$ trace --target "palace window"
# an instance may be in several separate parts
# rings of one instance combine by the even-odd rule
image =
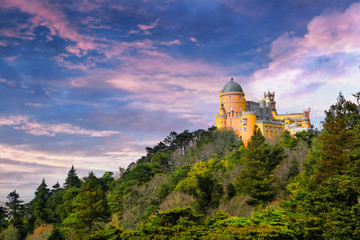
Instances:
[[[282,132],[282,128],[279,128],[279,132],[281,133]]]
[[[242,111],[242,107],[240,107],[240,111]]]
[[[247,130],[246,126],[245,128],[244,126],[244,132],[248,131]]]
[[[229,100],[232,100],[232,96],[229,96]]]
[[[239,100],[241,100],[241,96],[239,96]]]
[[[233,111],[233,109],[231,105],[230,107],[230,111]]]
[[[242,129],[240,126],[239,130],[241,131]]]
[[[268,126],[266,126],[266,132],[270,131],[269,130]]]
[[[275,129],[275,133],[277,133],[278,128],[276,126]]]
[[[270,130],[272,133],[273,131],[273,127],[271,125]]]
[[[242,123],[242,120],[240,118],[240,123]]]
[[[236,132],[236,128],[234,128],[234,132]]]
[[[245,117],[243,120],[243,125],[247,125],[247,119]]]

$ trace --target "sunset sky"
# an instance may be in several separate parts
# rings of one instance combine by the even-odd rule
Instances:
[[[86,0],[67,1],[57,0],[0,0],[0,203],[5,202],[7,194],[15,189],[20,193],[20,198],[27,201],[34,197],[35,190],[44,177],[49,187],[58,182],[62,184],[70,167],[74,165],[80,177],[87,175],[92,170],[100,177],[106,171],[118,172],[119,166],[125,167],[145,154],[145,147],[155,145],[173,131],[204,129],[214,125],[217,110],[218,92],[232,77],[242,86],[247,100],[257,100],[268,90],[276,92],[278,113],[301,112],[304,108],[311,107],[310,120],[318,128],[326,110],[335,102],[340,91],[350,100],[352,93],[360,91],[360,2],[341,0],[276,0],[272,1],[198,0],[131,0],[126,1]]]

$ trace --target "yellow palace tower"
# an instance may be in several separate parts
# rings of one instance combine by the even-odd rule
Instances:
[[[266,139],[272,139],[282,134],[284,130],[288,130],[292,135],[300,131],[312,129],[309,116],[310,109],[303,110],[303,113],[277,114],[276,107],[276,103],[274,99],[276,93],[264,93],[264,98],[260,98],[258,102],[246,101],[242,87],[231,78],[231,81],[227,83],[219,93],[219,110],[216,114],[216,127],[219,129],[232,129],[239,138],[243,141],[246,147],[256,125],[259,128]]]

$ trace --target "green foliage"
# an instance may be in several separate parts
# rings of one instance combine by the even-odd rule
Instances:
[[[306,143],[308,146],[309,147],[310,147],[315,136],[315,133],[313,131],[309,130],[310,131],[305,131],[297,132],[295,135],[295,136],[298,141],[302,141]]]
[[[55,205],[57,206],[55,212],[56,216],[57,216],[63,221],[75,210],[75,206],[76,206],[79,200],[79,197],[80,189],[75,187],[70,187],[59,193],[60,196],[53,195],[55,199],[55,196],[61,198],[62,196],[62,200],[60,199]],[[53,204],[52,203],[53,198],[49,203],[49,204]]]
[[[17,239],[22,239],[26,236],[27,232],[27,227],[25,224],[27,220],[26,216],[24,215],[26,214],[24,204],[23,206],[23,201],[19,199],[19,194],[18,194],[15,189],[14,191],[9,193],[7,197],[9,201],[5,203],[8,209],[8,215],[10,218],[8,230],[10,235],[16,234],[15,233],[15,232],[11,226],[12,226],[16,229],[16,233]]]
[[[110,196],[108,200],[111,212],[114,213],[121,213],[124,207],[124,203],[125,201],[124,197],[130,192],[132,188],[136,186],[140,186],[151,180],[154,176],[158,169],[154,169],[148,164],[138,164],[131,170],[127,170],[120,179],[115,182],[115,187],[114,187]]]
[[[186,219],[187,221],[191,221],[196,222],[200,220],[201,215],[198,215],[195,213],[189,208],[175,208],[170,210],[159,213],[158,213],[152,221],[152,226],[157,226],[172,227],[176,225],[181,219]]]
[[[358,216],[354,214],[359,205],[358,201],[359,195],[359,191],[355,188],[352,177],[337,175],[330,178],[320,185],[316,184],[314,180],[311,182],[296,182],[289,185],[289,189],[292,194],[293,201],[286,203],[285,207],[291,214],[292,220],[294,224],[293,228],[297,230],[299,234],[304,236],[307,239],[338,239],[359,238],[360,235],[354,235],[354,230],[356,227]]]
[[[106,229],[97,230],[90,235],[84,238],[84,239],[91,240],[105,240],[103,239],[110,240],[122,240],[121,233],[122,235],[123,230],[120,229],[113,226],[111,226]]]
[[[109,214],[106,196],[105,188],[102,181],[95,176],[91,171],[84,184],[82,189],[79,194],[79,201],[75,208],[77,213],[76,218],[79,220],[80,226],[92,229],[96,221],[102,221],[108,218]]]
[[[12,240],[23,239],[19,232],[19,230],[12,224],[10,224],[7,228],[0,233],[0,239],[8,240]]]
[[[218,205],[223,194],[223,188],[212,174],[217,170],[224,170],[225,168],[224,161],[221,161],[212,159],[212,160],[197,163],[189,172],[187,178],[186,178],[179,182],[175,189],[175,191],[183,192],[194,196],[196,200],[195,207],[199,212],[204,213],[210,208],[216,208]]]
[[[49,240],[65,240],[64,236],[63,235],[59,229],[57,228],[55,228],[52,232],[50,236],[46,239]]]
[[[182,180],[187,177],[189,172],[191,168],[190,166],[182,166],[176,170],[171,174],[169,182],[169,187],[171,191],[175,189],[176,185]]]
[[[74,167],[75,166],[72,166],[68,173],[66,180],[65,178],[64,188],[68,188],[73,187],[80,188],[81,186],[81,182],[77,175],[76,171]]]
[[[273,177],[273,172],[276,166],[281,162],[284,157],[284,154],[281,148],[277,146],[272,146],[265,143],[265,140],[261,132],[258,128],[254,128],[254,133],[249,144],[243,160],[243,169],[236,180],[235,186],[239,194],[248,195],[251,197],[247,202],[251,205],[255,205],[268,202],[272,200],[275,194],[275,192],[272,185],[274,180]]]
[[[293,157],[290,163],[290,166],[289,171],[287,175],[287,179],[286,179],[287,181],[293,178],[299,174],[300,172],[299,167],[299,163],[297,159],[295,158],[297,157]]]
[[[316,171],[316,178],[321,181],[325,180],[326,178],[336,174],[342,174],[346,169],[347,164],[349,164],[350,160],[349,156],[351,152],[355,150],[358,145],[357,140],[359,136],[358,129],[360,122],[360,113],[355,103],[345,100],[344,96],[340,93],[336,104],[331,106],[329,110],[325,111],[326,117],[323,123],[324,128],[320,136],[320,140],[322,145],[321,156],[318,160]]]
[[[236,190],[234,184],[232,183],[228,183],[226,186],[226,192],[228,199],[232,199],[235,195],[236,194]]]
[[[35,223],[36,226],[47,223],[49,219],[48,211],[47,210],[46,205],[48,200],[50,196],[50,190],[48,189],[44,179],[43,178],[42,182],[37,189],[34,200],[32,201],[33,211],[34,217],[36,218]]]
[[[7,224],[7,212],[5,208],[1,206],[0,207],[0,232],[4,229],[6,228]]]

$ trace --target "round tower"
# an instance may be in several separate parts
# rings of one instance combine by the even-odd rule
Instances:
[[[230,116],[235,116],[240,115],[241,112],[246,111],[246,104],[245,95],[243,91],[241,86],[237,83],[233,81],[232,77],[230,82],[229,82],[224,86],[222,92],[221,90],[219,96],[219,100],[222,104],[223,102],[223,106],[225,109],[226,113],[230,113]]]

